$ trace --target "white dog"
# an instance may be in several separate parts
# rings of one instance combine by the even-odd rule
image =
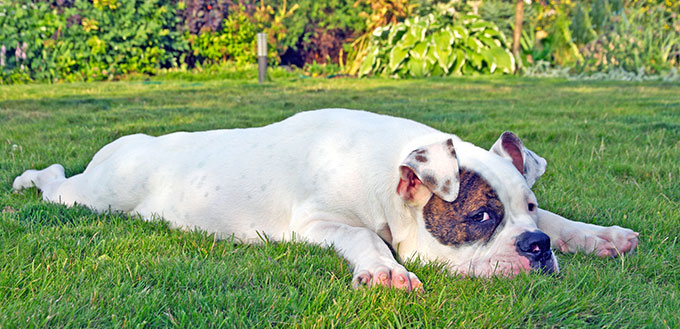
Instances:
[[[392,251],[405,258],[418,256],[423,260],[444,262],[452,273],[477,276],[512,275],[536,268],[549,273],[559,271],[551,246],[565,252],[586,251],[602,256],[613,256],[635,249],[638,233],[617,226],[605,227],[571,221],[539,208],[530,187],[545,170],[546,161],[525,147],[513,133],[505,132],[488,152],[449,134],[409,120],[345,109],[328,109],[301,113],[281,122],[259,128],[174,133],[157,137],[140,134],[125,136],[103,147],[94,157],[83,173],[66,179],[62,165],[53,165],[41,171],[29,170],[15,179],[13,186],[16,190],[35,186],[42,191],[44,200],[70,205],[81,204],[100,212],[111,210],[141,215],[145,218],[161,216],[175,227],[198,228],[225,237],[234,236],[246,242],[259,241],[258,233],[275,240],[290,239],[293,234],[310,242],[333,247],[354,267],[353,285],[380,285],[409,290],[422,287],[419,279],[396,261]]]

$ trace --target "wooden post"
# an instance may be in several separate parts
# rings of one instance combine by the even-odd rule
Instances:
[[[257,33],[257,45],[258,67],[258,82],[262,83],[266,80],[267,70],[267,33]]]
[[[515,57],[516,61],[516,71],[518,71],[521,65],[520,47],[520,43],[521,35],[524,13],[524,0],[517,0],[515,10],[515,24],[513,33],[513,37],[512,52]]]

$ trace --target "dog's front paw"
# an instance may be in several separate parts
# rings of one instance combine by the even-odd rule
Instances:
[[[629,229],[615,226],[609,227],[599,227],[595,230],[581,231],[576,231],[569,235],[568,238],[557,241],[557,245],[562,252],[567,252],[572,253],[580,251],[591,253],[601,257],[615,257],[634,250],[637,246],[639,233],[633,231]]]
[[[599,238],[604,241],[597,249],[596,254],[601,257],[615,257],[621,254],[629,252],[633,250],[637,247],[639,233],[633,231],[629,229],[616,226],[611,226],[603,229],[597,236]]]
[[[355,289],[367,286],[371,287],[376,286],[381,286],[410,291],[423,292],[422,282],[418,279],[416,275],[408,271],[402,265],[397,265],[391,269],[386,266],[379,266],[372,270],[362,269],[355,272],[352,282],[352,285]]]

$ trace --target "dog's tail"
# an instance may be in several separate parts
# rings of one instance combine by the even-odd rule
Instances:
[[[66,179],[63,165],[58,164],[54,164],[42,170],[28,170],[14,180],[13,185],[13,190],[18,191],[35,186],[36,187],[43,192],[43,198],[47,200]]]

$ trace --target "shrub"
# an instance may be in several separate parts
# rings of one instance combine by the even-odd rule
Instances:
[[[203,32],[214,32],[219,31],[222,27],[222,20],[228,17],[229,7],[233,5],[231,1],[221,0],[181,0],[177,2],[178,12],[184,23],[184,27],[190,34],[197,35]]]
[[[51,80],[57,76],[56,59],[54,50],[57,46],[55,41],[66,25],[66,20],[47,4],[42,2],[34,3],[30,1],[13,1],[8,3],[0,2],[0,82],[7,82],[11,83],[26,82],[32,79]]]
[[[345,72],[351,75],[357,74],[364,60],[367,55],[367,51],[372,37],[372,32],[381,27],[391,24],[395,24],[402,21],[413,14],[413,10],[419,5],[410,3],[409,0],[380,0],[376,1],[362,0],[358,0],[354,5],[365,4],[370,5],[370,10],[362,11],[359,15],[365,19],[366,28],[363,34],[354,40],[349,47],[346,61]]]
[[[416,77],[454,75],[468,75],[480,73],[513,73],[515,68],[514,58],[508,49],[505,37],[495,24],[482,20],[479,16],[465,15],[455,20],[448,16],[430,14],[424,17],[417,17],[408,19],[402,23],[391,24],[375,30],[367,54],[358,72],[360,77],[371,74],[398,77]]]
[[[657,74],[667,72],[673,67],[680,67],[680,19],[677,12],[670,11],[667,4],[652,4],[641,2],[628,7],[619,15],[611,17],[611,22],[605,25],[603,33],[594,40],[584,45],[581,49],[584,59],[580,68],[583,72],[608,71],[614,68],[619,68],[629,72],[637,72],[641,70],[647,74]],[[673,2],[668,1],[672,7]]]
[[[193,54],[201,64],[216,64],[227,61],[232,61],[239,65],[243,65],[257,62],[257,55],[256,51],[257,43],[256,37],[259,30],[248,15],[240,11],[232,11],[231,15],[223,21],[223,27],[220,31],[216,32],[205,31],[198,35],[189,35],[188,39],[192,49]],[[272,64],[276,63],[275,49],[268,48],[270,60]]]
[[[267,6],[262,2],[250,13],[261,28],[270,34],[270,42],[280,56],[282,64],[291,64],[301,67],[306,63],[319,62],[324,63],[329,59],[337,62],[348,41],[365,30],[365,25],[360,13],[367,7],[363,4],[356,3],[352,0],[302,0],[292,3],[285,0],[267,1]]]
[[[570,29],[572,33],[573,40],[578,43],[586,43],[596,37],[596,35],[591,24],[591,15],[589,15],[582,4],[578,4],[575,8],[573,17],[572,17]],[[596,10],[594,6],[591,12]]]
[[[64,73],[71,72],[85,73],[85,79],[112,78],[115,74],[142,73],[153,73],[157,68],[177,66],[181,57],[181,53],[187,49],[187,45],[175,27],[179,22],[175,6],[170,0],[94,0],[93,4],[83,0],[76,0],[74,7],[64,11],[68,16],[81,15],[80,24],[73,24],[64,35],[64,47],[59,53],[60,57],[73,60],[75,66],[63,65]]]
[[[3,81],[30,80],[50,81],[61,80],[100,80],[131,73],[152,73],[159,68],[177,66],[182,60],[182,54],[189,48],[176,27],[180,20],[176,13],[176,5],[169,0],[76,0],[64,6],[51,7],[48,3],[11,0],[8,4],[0,5],[0,13],[5,13],[0,22],[0,43],[8,50],[5,54],[6,62],[2,69]],[[6,54],[11,52],[23,55],[9,58]]]

